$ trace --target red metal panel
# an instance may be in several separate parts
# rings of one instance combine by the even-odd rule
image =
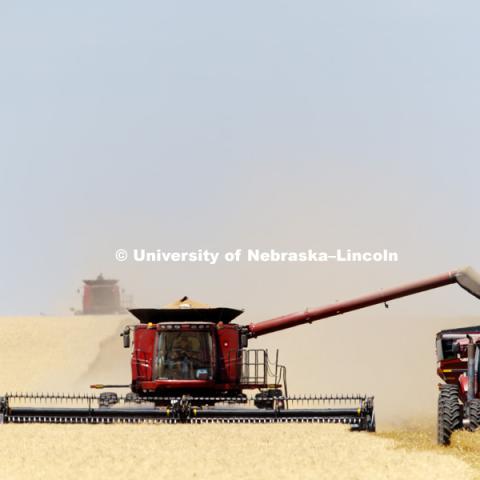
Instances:
[[[156,328],[149,328],[146,326],[137,326],[135,330],[134,341],[134,348],[132,354],[131,364],[132,372],[132,379],[134,383],[137,381],[148,381],[152,380],[152,371],[155,345],[156,343]]]
[[[453,358],[440,361],[437,370],[438,375],[447,383],[454,384],[458,384],[458,379],[460,375],[466,373],[467,369],[467,362],[459,358]]]
[[[462,400],[465,401],[467,400],[468,392],[468,377],[465,375],[461,375],[458,379],[459,386],[460,388],[459,395]]]
[[[216,386],[214,382],[210,380],[169,380],[161,379],[163,380],[141,381],[141,389],[146,390],[155,391],[160,389],[163,390],[167,390],[174,389],[172,390],[207,389],[212,389]]]
[[[238,384],[240,379],[239,346],[239,325],[229,325],[217,324],[217,331],[218,335],[219,367],[220,381],[222,381],[233,384]]]

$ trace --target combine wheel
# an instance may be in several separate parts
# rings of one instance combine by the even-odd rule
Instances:
[[[450,445],[450,438],[454,430],[459,429],[462,425],[462,411],[458,396],[458,386],[446,384],[447,385],[440,385],[440,391],[438,399],[438,414],[437,437],[438,444],[445,445]]]
[[[480,428],[480,399],[473,399],[469,404],[469,417],[470,421],[469,428],[472,431],[476,430]]]

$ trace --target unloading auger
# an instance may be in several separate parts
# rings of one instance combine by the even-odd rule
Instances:
[[[114,392],[105,392],[95,395],[10,393],[0,398],[0,422],[33,423],[69,423],[158,422],[162,423],[245,422],[318,422],[345,423],[357,430],[375,431],[375,418],[373,397],[368,395],[326,395],[288,396],[285,366],[278,364],[278,353],[272,361],[265,349],[248,348],[249,342],[259,336],[323,319],[455,283],[480,299],[480,278],[471,268],[451,271],[441,275],[354,299],[246,325],[231,323],[243,311],[230,308],[214,308],[185,297],[161,309],[134,309],[130,311],[141,323],[126,326],[122,334],[125,348],[130,348],[133,339],[131,362],[132,379],[129,385],[91,385],[95,389],[128,387],[129,392],[123,397]],[[244,392],[251,390],[259,392],[249,396]]]

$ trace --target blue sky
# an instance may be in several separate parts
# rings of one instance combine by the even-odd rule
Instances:
[[[75,292],[81,279],[101,272],[118,277],[142,304],[162,304],[186,293],[204,300],[266,310],[263,303],[278,302],[279,309],[323,301],[376,289],[466,264],[480,266],[476,203],[479,169],[479,20],[478,3],[349,1],[181,2],[0,2],[0,212],[3,226],[0,241],[0,311],[5,314],[63,312],[80,301]],[[391,248],[402,256],[398,265],[359,265],[195,266],[118,264],[113,257],[116,247],[233,249],[234,248]],[[446,298],[457,312],[475,314],[479,307],[459,294],[449,292]],[[434,312],[441,294],[426,302]]]

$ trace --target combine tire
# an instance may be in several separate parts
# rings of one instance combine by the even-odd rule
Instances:
[[[459,429],[462,424],[462,412],[458,397],[458,385],[441,385],[438,401],[438,419],[437,440],[440,445],[450,445],[450,438],[454,430]]]
[[[480,428],[480,399],[475,399],[470,402],[469,407],[469,421],[470,419],[469,429],[472,431],[476,430]]]

